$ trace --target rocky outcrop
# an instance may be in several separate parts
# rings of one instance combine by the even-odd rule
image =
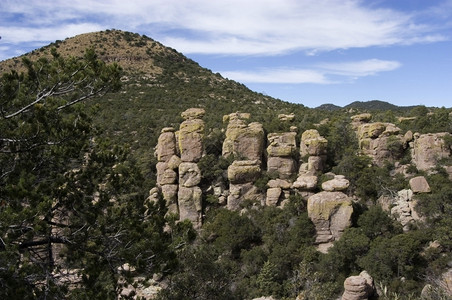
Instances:
[[[334,178],[330,180],[326,181],[322,183],[322,189],[326,191],[342,191],[346,190],[349,186],[350,182],[342,175],[334,175]]]
[[[315,242],[318,246],[318,250],[324,253],[326,253],[334,241],[340,238],[344,230],[351,225],[351,218],[353,211],[352,202],[351,198],[341,192],[330,192],[324,191],[308,197],[308,203],[307,208],[309,217],[315,226],[316,232],[316,238]]]
[[[197,186],[201,181],[201,172],[196,163],[203,155],[204,120],[200,119],[204,116],[204,109],[198,108],[190,108],[180,114],[185,120],[181,123],[179,131],[178,140],[180,152],[180,161],[174,160],[174,165],[178,164],[178,182],[179,186],[177,195],[180,220],[190,220],[193,224],[195,228],[199,228],[202,223],[202,190]]]
[[[415,207],[417,203],[413,198],[413,191],[409,189],[405,189],[398,192],[397,197],[393,201],[391,205],[392,206],[391,210],[391,214],[397,221],[401,223],[404,231],[408,231],[413,224],[420,219],[419,215],[416,212]]]
[[[228,122],[226,133],[226,137],[223,144],[222,155],[226,157],[233,155],[240,158],[251,160],[262,160],[262,157],[264,145],[264,131],[261,123],[253,122],[248,125],[246,120],[250,118],[250,114],[238,113],[233,113],[223,117],[223,122]]]
[[[182,161],[189,162],[196,162],[202,157],[203,153],[203,146],[202,142],[204,134],[204,120],[197,118],[204,115],[204,109],[190,109],[184,112],[180,115],[186,120],[181,123],[180,128],[178,134],[178,139],[180,155]]]
[[[373,299],[376,295],[376,291],[373,279],[366,271],[362,271],[358,276],[351,276],[347,278],[344,282],[344,292],[342,296],[341,300],[362,300]]]
[[[405,136],[400,134],[400,129],[391,123],[376,122],[374,123],[364,123],[357,126],[357,133],[360,149],[364,155],[369,155],[372,159],[374,164],[381,167],[387,161],[393,162],[397,159],[401,157],[405,149],[408,147]]]
[[[292,131],[291,132],[275,133],[270,133],[267,137],[268,141],[267,154],[268,159],[267,162],[267,173],[276,174],[279,179],[290,180],[296,172],[297,166],[296,160],[294,159],[297,150],[296,141],[296,132]],[[281,186],[276,186],[270,187],[267,191],[266,205],[277,205],[282,201],[287,200],[291,192],[288,190],[291,186],[289,182],[284,181],[288,183]]]
[[[228,179],[230,183],[230,189],[227,204],[228,209],[235,210],[239,210],[241,207],[241,203],[245,200],[260,201],[262,197],[257,188],[253,184],[256,179],[261,175],[260,160],[243,160],[241,161],[234,161],[228,168],[227,175],[228,173]]]
[[[301,157],[310,156],[322,156],[326,155],[327,146],[328,142],[324,137],[320,136],[319,132],[315,129],[312,129],[304,131],[301,138],[300,147],[300,153]]]
[[[161,130],[161,133],[158,139],[158,143],[156,147],[155,155],[157,158],[157,160],[161,162],[168,161],[172,156],[177,154],[177,150],[176,139],[173,127],[166,127]]]
[[[178,152],[176,139],[176,135],[173,127],[167,127],[162,129],[161,133],[158,139],[158,143],[156,147],[155,155],[158,160],[156,167],[157,175],[157,186],[162,194],[168,208],[168,213],[178,215],[179,211],[178,212],[177,197],[178,185],[177,181],[178,177],[177,171],[180,163],[180,159],[177,155]],[[151,190],[154,199],[157,195],[155,190]]]
[[[411,178],[409,181],[410,188],[415,194],[422,193],[428,193],[431,191],[428,183],[424,176],[416,176],[418,177]]]
[[[410,144],[411,148],[412,163],[415,165],[418,170],[426,171],[430,171],[435,167],[437,163],[440,159],[450,157],[451,155],[451,150],[446,145],[443,137],[451,135],[448,133],[438,133],[420,134],[416,133],[414,136],[414,141]]]

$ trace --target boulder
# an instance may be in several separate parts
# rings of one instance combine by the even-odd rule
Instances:
[[[418,170],[425,171],[431,171],[436,165],[439,160],[443,158],[448,158],[451,154],[451,150],[446,145],[444,141],[444,136],[450,136],[450,133],[445,132],[443,133],[415,134],[411,149],[412,161]]]
[[[255,122],[248,124],[241,113],[237,113],[235,114],[231,114],[223,118],[223,120],[229,121],[226,132],[226,137],[223,143],[222,154],[225,157],[232,155],[250,160],[261,160],[264,146],[264,132],[262,124]]]
[[[168,184],[172,184],[176,183],[177,179],[177,173],[173,170],[168,167],[168,163],[164,162],[159,162],[156,164],[157,176],[157,183],[160,187],[161,186]]]
[[[202,142],[204,133],[204,121],[200,119],[190,119],[181,123],[179,132],[178,133],[179,138],[178,139],[180,153],[182,161],[189,162],[196,162],[202,157],[203,153],[203,146]]]
[[[202,108],[190,108],[181,113],[181,117],[185,120],[202,119],[205,114],[205,110]]]
[[[342,191],[346,190],[349,186],[350,182],[342,175],[336,175],[333,179],[326,181],[322,183],[322,189],[326,191]]]
[[[344,282],[344,292],[342,296],[341,300],[366,300],[372,297],[376,294],[376,289],[372,278],[366,271],[362,271],[359,276],[351,276],[347,278]]]
[[[261,203],[263,199],[263,195],[259,191],[252,183],[236,184],[231,183],[229,190],[229,195],[227,199],[227,208],[231,210],[239,210],[242,208],[241,205],[244,200],[247,200],[258,203]]]
[[[281,121],[293,121],[295,117],[295,114],[293,113],[289,114],[278,114],[278,119]]]
[[[178,214],[177,199],[178,189],[178,185],[176,184],[169,184],[161,186],[161,191],[164,199],[168,208],[168,213],[174,214]]]
[[[266,205],[269,206],[275,206],[278,204],[280,197],[282,193],[282,189],[278,187],[274,188],[271,188],[267,189],[266,196]]]
[[[427,193],[431,192],[430,187],[427,181],[424,176],[418,176],[413,178],[412,178],[409,180],[410,188],[413,192],[414,193]]]
[[[179,216],[181,221],[186,220],[190,220],[193,224],[195,228],[200,228],[202,221],[201,217],[202,207],[202,190],[198,187],[189,187],[179,186],[178,197]]]
[[[174,131],[174,128],[170,127],[162,128],[162,132],[159,137],[158,140],[155,153],[158,161],[160,162],[164,162],[169,160],[172,156],[176,154],[177,150],[176,149],[176,139]]]
[[[255,160],[244,160],[240,161],[235,161],[229,166],[227,171],[228,179],[232,184],[238,184],[243,183],[254,182],[261,174],[261,169],[259,163],[259,161]]]
[[[182,160],[177,155],[173,155],[167,162],[167,164],[168,168],[173,169],[173,170],[178,169],[180,164],[181,164]]]
[[[332,246],[332,242],[339,239],[345,229],[351,225],[351,216],[353,212],[352,201],[348,196],[341,192],[331,192],[323,191],[308,198],[308,203],[307,208],[309,217],[314,224],[316,229],[316,241],[319,251],[323,252],[327,252],[328,248]]]
[[[279,175],[277,176],[282,179],[287,179],[291,178],[295,173],[296,175],[296,163],[294,159],[289,157],[269,157],[267,163],[267,169],[268,173],[273,172]]]
[[[287,189],[291,188],[291,186],[292,184],[288,181],[281,179],[273,179],[268,181],[267,186],[270,188],[278,188]]]
[[[311,175],[300,175],[297,179],[292,185],[293,188],[303,190],[312,190],[316,188],[318,180],[317,176]]]
[[[327,147],[328,141],[324,138],[320,136],[319,132],[315,129],[312,129],[304,131],[301,138],[300,147],[300,153],[301,157],[310,156],[318,156],[325,155]]]
[[[361,114],[355,115],[350,117],[352,120],[352,122],[367,123],[371,120],[372,116],[370,113],[363,113]]]
[[[375,122],[377,123],[370,123],[362,124],[357,127],[357,132],[359,147],[362,153],[372,158],[374,164],[381,167],[388,161],[392,162],[401,157],[407,145],[406,139],[403,135],[399,134],[400,128],[391,123]]]
[[[196,163],[188,162],[182,162],[179,166],[179,185],[186,187],[193,187],[197,185],[201,182],[201,172],[197,164]]]
[[[296,149],[296,132],[285,132],[283,133],[271,133],[267,135],[268,143],[267,152],[268,156],[275,157],[289,157],[295,155]]]

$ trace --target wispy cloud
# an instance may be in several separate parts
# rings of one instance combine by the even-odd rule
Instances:
[[[143,32],[174,48],[187,54],[192,53],[236,55],[273,55],[302,50],[309,54],[338,49],[434,42],[448,38],[429,26],[417,21],[414,15],[393,10],[367,7],[364,1],[354,0],[221,0],[212,1],[198,0],[167,0],[95,1],[87,5],[85,1],[78,0],[32,1],[19,1],[3,0],[0,4],[0,10],[5,17],[21,19],[11,29],[0,22],[0,34],[5,35],[10,43],[19,43],[25,41],[52,41],[88,31],[111,28],[115,28]]]
[[[289,69],[285,68],[267,69],[262,69],[254,71],[231,71],[219,72],[225,77],[242,82],[249,83],[273,83],[296,84],[312,83],[317,84],[335,84],[353,81],[359,78],[378,74],[379,72],[392,71],[402,66],[400,62],[394,61],[387,61],[375,59],[368,60],[348,62],[318,64],[308,69]]]

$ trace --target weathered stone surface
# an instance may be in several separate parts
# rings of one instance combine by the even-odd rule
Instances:
[[[296,151],[296,132],[285,132],[283,133],[271,133],[267,135],[268,143],[267,152],[268,156],[277,157],[289,157],[295,155]]]
[[[181,123],[179,132],[178,133],[179,138],[178,139],[180,153],[182,161],[191,162],[196,162],[202,157],[203,151],[203,147],[202,143],[204,130],[204,121],[200,119],[191,119],[185,121]]]
[[[171,156],[175,155],[177,151],[176,148],[176,139],[175,135],[174,130],[172,127],[162,129],[162,132],[159,137],[158,140],[155,153],[158,161],[163,162],[168,161],[171,157]]]
[[[176,182],[177,178],[177,173],[173,170],[169,168],[168,169],[168,164],[165,162],[159,162],[156,164],[157,176],[157,184],[160,186],[168,184],[172,184]]]
[[[307,164],[307,171],[311,173],[315,174],[322,171],[324,167],[324,163],[326,159],[326,156],[309,156]]]
[[[295,117],[295,114],[293,113],[289,114],[278,114],[278,119],[281,121],[293,121]]]
[[[194,227],[199,227],[202,221],[201,217],[202,205],[202,190],[198,187],[189,187],[179,186],[178,197],[178,204],[179,210],[180,220],[190,220],[194,225]]]
[[[342,296],[341,300],[366,300],[373,296],[376,292],[373,280],[371,276],[365,271],[362,271],[359,276],[351,276],[347,278],[344,282],[344,292]]]
[[[287,189],[291,188],[291,184],[289,181],[281,179],[273,179],[268,181],[267,186],[271,188],[278,188]]]
[[[193,187],[197,185],[201,182],[201,172],[197,164],[196,163],[186,162],[182,162],[179,166],[179,185],[181,185],[185,187]]]
[[[167,184],[169,185],[165,185],[161,186],[161,191],[164,199],[168,208],[168,213],[177,214],[178,214],[177,199],[178,189],[178,185],[176,184]]]
[[[156,187],[152,188],[149,192],[149,195],[147,199],[145,200],[148,202],[157,202],[159,198],[159,189]]]
[[[308,155],[313,156],[318,156],[325,155],[327,147],[328,142],[325,138],[321,137],[316,129],[311,129],[306,131],[302,135],[300,145],[300,152],[301,158]]]
[[[349,186],[350,182],[342,175],[336,175],[333,179],[326,181],[322,183],[322,189],[326,191],[341,191],[346,190]]]
[[[359,146],[363,154],[367,155],[372,158],[373,162],[374,163],[379,166],[383,166],[386,161],[394,162],[398,158],[400,158],[404,150],[408,145],[404,136],[400,134],[399,135],[400,129],[391,123],[375,122],[377,123],[367,123],[357,126],[357,131]]]
[[[413,200],[413,191],[409,189],[405,189],[398,192],[397,198],[393,200],[392,204],[391,213],[396,219],[403,226],[403,230],[406,231],[410,230],[411,224],[418,220],[421,220],[415,209],[417,202]]]
[[[314,224],[316,229],[316,242],[319,246],[318,249],[325,253],[332,244],[333,241],[339,239],[345,229],[351,225],[351,216],[353,212],[352,201],[348,196],[341,192],[329,192],[323,191],[308,198],[308,204],[307,208],[309,217]]]
[[[177,155],[173,155],[167,162],[167,164],[168,168],[173,169],[173,170],[178,169],[180,164],[181,164],[182,160]]]
[[[231,210],[241,210],[241,203],[245,200],[249,200],[257,203],[261,203],[263,199],[263,195],[259,191],[252,183],[238,184],[234,184],[230,183],[229,195],[227,199],[227,208]]]
[[[294,183],[293,183],[292,187],[296,189],[305,190],[311,190],[316,188],[318,180],[317,176],[311,175],[300,175]]]
[[[223,117],[223,120],[229,121],[226,132],[226,137],[223,144],[222,155],[226,157],[233,155],[251,160],[261,160],[262,158],[264,143],[264,132],[262,124],[255,122],[248,124],[244,119],[243,114],[236,113]]]
[[[410,188],[415,194],[418,193],[428,193],[431,191],[428,183],[424,176],[419,176],[412,178],[409,180]]]
[[[269,206],[275,206],[278,204],[280,197],[282,193],[282,189],[278,187],[274,188],[271,188],[267,189],[266,198],[266,205]]]
[[[202,119],[205,114],[205,110],[202,108],[190,108],[185,111],[181,113],[181,117],[185,119],[186,120],[198,119]]]
[[[356,115],[349,117],[351,118],[353,122],[358,122],[367,123],[371,120],[372,116],[370,113],[364,113]]]
[[[378,137],[385,131],[387,123],[378,122],[374,122],[376,123],[369,123],[363,124],[358,127],[358,139],[361,140],[367,138],[369,138],[374,139]]]
[[[245,160],[241,161],[234,161],[228,168],[228,179],[230,183],[237,184],[251,182],[255,181],[259,177],[261,173],[261,169],[259,163],[259,161],[255,160]]]
[[[447,148],[444,141],[445,135],[450,136],[450,133],[431,133],[427,134],[414,134],[414,141],[412,145],[411,153],[412,157],[412,162],[414,163],[418,170],[427,171],[431,171],[436,165],[439,159],[444,158],[450,157],[450,149]]]
[[[268,161],[267,162],[267,171],[277,173],[279,178],[284,179],[288,179],[292,177],[292,175],[296,173],[296,164],[295,160],[289,157],[269,157]]]

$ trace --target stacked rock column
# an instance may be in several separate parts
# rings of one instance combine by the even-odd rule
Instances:
[[[305,197],[312,195],[312,191],[316,189],[318,180],[317,175],[322,172],[326,158],[326,153],[328,141],[319,134],[317,130],[311,129],[303,132],[300,143],[300,153],[301,161],[297,180],[293,183],[292,187],[300,192]]]
[[[228,169],[228,179],[230,183],[229,195],[227,202],[228,209],[235,210],[240,209],[241,203],[246,199],[258,202],[262,201],[262,196],[253,184],[261,173],[261,163],[264,141],[264,130],[260,123],[254,122],[247,124],[246,120],[250,118],[250,114],[240,113],[234,113],[223,117],[223,121],[228,123],[226,133],[226,137],[223,144],[222,154],[225,158],[233,154],[236,159]]]
[[[178,201],[180,220],[190,220],[193,224],[195,228],[199,228],[202,223],[202,190],[198,185],[201,181],[201,172],[197,164],[203,155],[204,149],[203,150],[204,121],[201,119],[205,113],[204,109],[198,108],[192,108],[183,112],[181,116],[186,120],[181,123],[178,133],[178,142],[181,162],[179,165],[179,180]]]
[[[267,154],[268,157],[267,162],[267,172],[272,173],[277,173],[278,179],[269,181],[266,198],[266,205],[273,206],[279,204],[280,200],[287,199],[290,194],[291,180],[292,176],[296,173],[296,166],[297,164],[294,158],[296,151],[296,131],[291,132],[277,133],[270,133],[267,137],[268,141]]]
[[[162,129],[160,136],[159,136],[155,154],[157,158],[158,162],[156,167],[157,171],[157,185],[161,192],[168,208],[168,213],[178,214],[177,199],[178,184],[177,183],[177,170],[181,159],[177,156],[176,137],[174,128],[170,127],[167,127]],[[151,195],[155,193],[154,191]]]

